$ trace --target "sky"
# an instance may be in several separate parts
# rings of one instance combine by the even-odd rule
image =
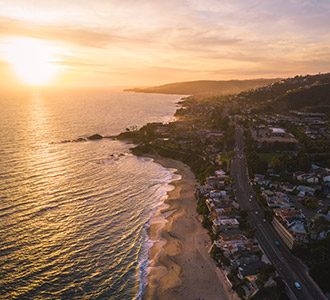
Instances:
[[[180,81],[201,80],[219,80],[286,77],[300,75],[330,72],[330,0],[144,0],[0,0],[0,73],[2,85],[19,84],[44,84],[64,86],[148,86]]]

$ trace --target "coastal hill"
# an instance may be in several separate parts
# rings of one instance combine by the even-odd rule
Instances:
[[[287,109],[292,110],[300,110],[308,112],[323,112],[330,111],[330,84],[323,84],[321,85],[313,86],[305,88],[300,89],[296,91],[291,92],[278,99],[274,104],[280,106],[285,105]]]
[[[239,94],[238,97],[242,103],[249,103],[258,106],[258,110],[273,112],[283,112],[291,110],[297,110],[307,112],[330,112],[330,73],[325,73],[323,74],[301,76],[296,76],[292,78],[288,78],[253,90],[244,91]]]
[[[253,89],[273,83],[278,81],[281,79],[264,79],[242,80],[216,81],[209,80],[191,81],[174,83],[166,84],[158,86],[142,88],[137,88],[127,89],[124,91],[129,91],[145,93],[151,93],[174,94],[190,95],[211,94],[230,94],[239,93],[245,90]]]

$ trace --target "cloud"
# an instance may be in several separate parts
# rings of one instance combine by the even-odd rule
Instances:
[[[171,82],[175,78],[179,80],[203,79],[223,79],[260,76],[281,76],[280,73],[319,72],[329,68],[330,24],[330,2],[326,0],[188,0],[140,0],[95,0],[92,6],[88,0],[64,0],[50,1],[36,0],[32,2],[21,0],[12,0],[2,4],[0,23],[0,41],[9,36],[26,36],[53,41],[66,46],[66,53],[60,54],[58,63],[73,69],[113,76],[118,75],[122,81],[129,78],[141,81],[143,76],[148,80],[166,81],[166,75]]]
[[[82,46],[99,47],[103,47],[111,42],[123,40],[123,37],[114,35],[99,29],[91,28],[82,28],[64,25],[45,25],[35,24],[31,22],[22,21],[5,18],[0,18],[0,30],[2,36],[25,36],[42,39],[54,40]]]

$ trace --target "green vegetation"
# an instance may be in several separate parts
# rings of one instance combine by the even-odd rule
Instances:
[[[286,295],[285,290],[285,286],[283,282],[280,278],[276,278],[275,280],[276,282],[276,286],[267,287],[263,287],[250,299],[255,300],[289,300],[289,297]]]
[[[202,215],[202,223],[203,227],[207,229],[211,234],[212,231],[212,224],[213,224],[211,220],[210,220],[208,216]]]
[[[289,110],[301,110],[302,108],[306,108],[308,112],[308,107],[318,107],[324,109],[325,107],[328,111],[330,108],[330,85],[328,84],[326,85],[319,85],[313,86],[306,88],[302,88],[291,92],[278,99],[274,104],[274,106],[281,106],[285,105]],[[313,110],[319,112],[325,112],[323,111],[319,111],[316,109]]]
[[[312,240],[307,244],[299,242],[296,243],[293,248],[292,251],[295,255],[304,261],[310,268],[310,274],[324,292],[330,292],[330,288],[329,284],[330,280],[330,235],[328,235],[326,239],[322,240]],[[324,226],[323,229],[328,228],[325,226],[329,226],[329,222],[324,219],[320,218],[319,222]],[[320,232],[322,229],[320,227]]]
[[[249,174],[250,172],[252,178],[253,174],[266,174],[268,167],[268,163],[264,160],[260,159],[256,152],[250,152],[249,154],[248,152],[247,158],[249,169]]]
[[[314,265],[310,271],[310,274],[324,292],[330,292],[329,284],[330,280],[330,260],[328,260],[321,263]]]
[[[210,256],[214,259],[218,258],[216,257],[218,256],[223,254],[223,253],[222,249],[221,249],[215,245],[214,244],[210,252]]]
[[[249,172],[250,177],[253,177],[255,173],[256,174],[266,174],[268,167],[268,165],[267,160],[261,158],[261,156],[256,152],[257,150],[257,144],[255,140],[252,137],[250,130],[246,130],[244,131],[245,143],[245,149]]]
[[[284,100],[276,102],[275,101],[276,105],[272,104],[275,99],[279,99],[285,95],[291,93],[304,86],[316,86],[322,84],[330,84],[330,72],[325,74],[321,74],[302,76],[295,76],[294,78],[290,78],[271,84],[269,88],[246,91],[239,94],[239,97],[244,97],[253,103],[258,103],[259,107],[254,111],[263,112],[278,112],[282,113],[288,108],[287,104]],[[320,103],[307,102],[303,102],[303,106],[314,105],[320,105]],[[296,108],[296,102],[295,104],[293,100],[292,106]],[[265,103],[265,99],[271,100]]]
[[[273,158],[279,158],[279,160],[282,156],[281,154],[272,152],[270,153],[258,153],[259,158],[262,160],[266,161],[267,163],[271,163]]]
[[[244,279],[234,283],[232,287],[232,289],[236,291],[240,298],[241,296],[242,300],[243,298],[244,300],[245,292],[242,286],[246,283],[246,280]]]
[[[270,264],[267,264],[266,266],[262,268],[259,272],[258,279],[264,282],[265,283],[269,278],[271,274],[272,273],[276,271],[274,270],[276,270],[274,266]]]
[[[207,215],[209,214],[209,210],[206,204],[205,199],[200,199],[200,200],[197,205],[196,210],[198,214],[203,215]]]
[[[306,208],[311,209],[315,209],[319,207],[318,203],[318,199],[314,198],[310,199],[312,198],[306,198],[303,202],[303,204]]]
[[[275,214],[274,214],[273,210],[264,210],[264,218],[269,222],[271,222],[273,219]]]
[[[239,219],[239,227],[241,230],[245,230],[249,231],[249,230],[251,226],[248,220],[247,221],[248,213],[246,210],[240,210],[239,213],[240,218]],[[252,231],[250,233],[253,235],[256,233]]]
[[[225,132],[225,142],[227,150],[228,151],[232,151],[234,147],[235,141],[235,126],[229,126],[227,130]]]
[[[248,230],[247,237],[250,238],[254,238],[255,234],[257,230],[256,228],[252,227],[251,226]]]

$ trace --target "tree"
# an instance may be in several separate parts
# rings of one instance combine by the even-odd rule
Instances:
[[[310,209],[314,209],[318,208],[318,200],[316,198],[310,199],[312,198],[306,198],[303,203],[306,208]]]
[[[298,157],[297,164],[297,169],[302,171],[307,172],[311,169],[311,160],[309,156],[303,154]]]
[[[310,274],[313,278],[318,284],[324,292],[330,292],[330,288],[329,284],[330,280],[330,260],[326,261],[328,262],[324,262],[314,266],[310,271]]]
[[[212,222],[207,216],[203,215],[202,218],[202,224],[204,228],[208,229],[209,233],[210,232],[212,231],[212,227],[213,223]]]
[[[213,245],[213,246],[210,253],[211,257],[214,259],[219,255],[223,253],[222,249],[218,247],[215,245]]]
[[[205,215],[209,214],[209,210],[206,204],[205,199],[201,199],[198,204],[196,209],[197,213],[201,215]]]
[[[255,234],[257,230],[256,228],[252,227],[251,226],[248,230],[248,234],[247,234],[249,238],[254,238]]]
[[[276,173],[277,172],[282,172],[286,170],[286,167],[284,163],[283,159],[275,155],[275,157],[274,155],[271,161],[273,167]]]
[[[265,210],[264,213],[264,218],[269,222],[271,222],[273,220],[274,216],[274,211],[272,210]]]
[[[239,216],[242,218],[246,218],[248,216],[248,212],[245,210],[240,210],[239,212]]]
[[[309,250],[306,244],[302,242],[296,242],[293,246],[292,251],[294,255],[302,259],[306,259],[309,255]]]

